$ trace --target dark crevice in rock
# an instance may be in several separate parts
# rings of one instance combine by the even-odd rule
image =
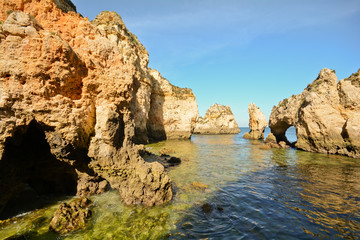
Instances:
[[[50,147],[45,138],[45,131],[51,130],[51,127],[45,126],[33,120],[28,126],[19,127],[15,132],[14,137],[8,139],[5,145],[5,150],[4,155],[0,163],[0,192],[2,193],[0,197],[0,219],[2,219],[27,211],[42,207],[48,204],[51,197],[68,195],[73,195],[76,193],[77,179],[77,174],[72,166],[55,158],[50,151]]]
[[[349,139],[349,134],[346,128],[347,128],[347,121],[346,121],[342,128],[341,137],[342,135],[342,137],[345,141]]]

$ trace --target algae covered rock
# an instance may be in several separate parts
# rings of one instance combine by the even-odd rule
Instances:
[[[50,230],[61,234],[65,234],[73,231],[85,228],[87,220],[91,217],[91,211],[89,208],[91,203],[90,200],[84,197],[80,197],[82,198],[77,198],[73,200],[68,203],[62,203],[55,213],[50,223]]]

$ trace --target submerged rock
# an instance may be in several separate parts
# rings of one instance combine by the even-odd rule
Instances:
[[[265,143],[276,143],[276,138],[273,133],[269,133],[266,139],[265,138]]]
[[[207,214],[211,213],[213,211],[213,207],[208,203],[206,203],[202,205],[201,208],[204,213]]]
[[[91,212],[89,208],[91,203],[89,199],[83,197],[81,198],[77,198],[68,203],[62,203],[55,213],[50,223],[50,230],[62,234],[66,234],[73,231],[86,228],[86,223],[91,216]]]
[[[334,70],[326,69],[321,70],[319,75],[302,93],[280,101],[279,105],[274,107],[270,116],[269,127],[276,138],[277,142],[284,141],[288,143],[285,134],[286,130],[291,126],[296,127],[297,137],[297,142],[295,146],[300,149],[307,151],[325,153],[346,155],[352,157],[360,158],[360,70],[356,73],[345,79],[338,81]]]
[[[267,125],[267,121],[265,116],[255,104],[251,103],[250,103],[248,108],[249,116],[249,124],[250,132],[243,135],[243,138],[252,139],[256,140],[265,138],[264,137],[264,132]]]
[[[181,159],[176,157],[172,157],[166,161],[168,162],[168,163],[172,165],[177,165],[181,163]]]
[[[170,149],[163,147],[165,148],[163,148],[159,150],[159,154],[164,155],[168,155],[174,153],[174,150]]]
[[[197,181],[193,182],[192,181],[191,186],[192,188],[198,190],[203,190],[208,188],[208,185],[200,182],[195,182]]]
[[[229,106],[225,106],[218,104],[213,104],[207,111],[204,118],[200,117],[198,118],[194,132],[196,134],[236,134],[240,132],[240,130],[235,120],[235,118]]]

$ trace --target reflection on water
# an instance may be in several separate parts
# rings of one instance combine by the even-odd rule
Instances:
[[[174,151],[174,155],[183,159],[179,166],[167,168],[168,172],[174,183],[175,195],[171,203],[160,207],[148,208],[123,206],[115,190],[93,198],[94,204],[94,215],[87,229],[62,237],[48,232],[47,225],[50,217],[56,206],[29,214],[24,218],[0,228],[0,240],[17,233],[26,235],[27,239],[197,239],[205,238],[216,239],[309,239],[317,238],[344,239],[358,239],[360,235],[360,160],[340,156],[316,154],[289,149],[276,149],[266,150],[260,149],[260,141],[253,141],[241,138],[243,133],[236,135],[202,136],[198,135],[192,137],[191,141],[166,141],[146,146],[154,153],[165,147]],[[194,190],[191,185],[195,181],[209,185],[206,190]],[[209,210],[203,211],[203,203],[208,203]]]

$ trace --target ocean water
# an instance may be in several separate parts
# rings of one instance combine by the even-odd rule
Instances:
[[[191,140],[167,141],[147,145],[148,150],[156,153],[164,147],[175,151],[172,155],[182,158],[181,165],[166,168],[173,182],[175,195],[173,200],[164,206],[148,208],[123,206],[116,191],[110,191],[104,194],[92,197],[93,203],[93,215],[86,229],[64,236],[60,236],[48,231],[48,225],[51,216],[59,203],[44,209],[32,212],[0,228],[0,240],[15,235],[24,239],[360,239],[360,160],[334,155],[328,155],[305,152],[293,149],[275,149],[265,150],[261,149],[261,141],[243,139],[242,135],[249,129],[242,128],[242,133],[235,135],[194,135]],[[200,182],[209,186],[205,189],[199,190],[190,187],[192,182]],[[296,141],[295,129],[290,129],[287,133],[289,141]]]

